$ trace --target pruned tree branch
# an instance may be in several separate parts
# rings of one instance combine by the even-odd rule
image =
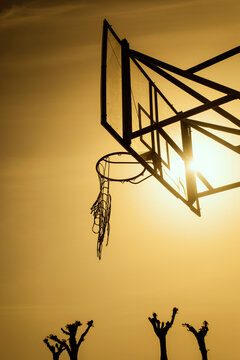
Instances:
[[[186,327],[188,331],[192,332],[195,336],[197,336],[197,332],[195,328],[189,324],[188,323],[185,323],[181,325],[185,327]]]
[[[49,343],[49,341],[47,337],[42,341],[47,345],[47,346],[51,352],[55,352],[55,347]]]
[[[171,321],[166,323],[167,331],[171,328],[174,322],[176,314],[177,314],[178,310],[176,307],[174,307],[172,312],[172,316]]]
[[[62,328],[61,327],[62,332],[66,334],[66,335],[70,335],[70,333],[65,330]]]
[[[209,329],[208,326],[208,322],[206,321],[204,321],[202,326],[201,327],[198,331],[191,325],[187,323],[182,324],[182,326],[188,327],[187,328],[187,330],[191,332],[197,337],[205,338],[204,337],[206,336]]]
[[[87,323],[87,326],[88,324],[87,328],[82,334],[78,342],[78,348],[84,340],[85,337],[90,329],[90,328],[94,326],[93,324],[93,320],[89,321]]]

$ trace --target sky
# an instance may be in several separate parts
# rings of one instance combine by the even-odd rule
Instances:
[[[103,18],[107,19],[121,38],[127,38],[131,48],[183,68],[187,68],[239,45],[239,0],[213,0],[107,1],[64,1],[0,1],[0,79],[1,105],[0,109],[1,143],[0,191],[1,201],[0,229],[1,233],[0,272],[1,289],[0,304],[1,329],[0,344],[1,359],[10,360],[51,359],[51,354],[41,340],[50,333],[61,335],[60,327],[79,319],[84,324],[93,318],[94,324],[80,350],[79,359],[130,360],[159,359],[159,348],[157,339],[147,318],[155,311],[163,321],[169,320],[173,306],[180,308],[167,340],[169,359],[197,360],[201,357],[194,339],[180,324],[188,322],[199,329],[204,320],[208,320],[210,330],[206,340],[210,360],[239,360],[238,334],[240,317],[239,260],[239,188],[201,199],[202,217],[198,217],[154,179],[138,184],[111,184],[112,206],[110,243],[104,248],[101,262],[96,255],[96,236],[92,232],[92,219],[90,209],[97,196],[99,187],[94,165],[102,155],[115,151],[121,151],[121,146],[100,126],[100,94],[101,38]],[[226,60],[226,68],[216,68],[225,85],[238,88],[237,60]]]

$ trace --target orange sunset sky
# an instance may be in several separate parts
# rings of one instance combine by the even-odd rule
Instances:
[[[62,336],[60,330],[65,324],[79,320],[84,324],[93,318],[94,324],[80,350],[78,359],[89,360],[159,360],[158,341],[147,318],[154,310],[162,321],[169,320],[173,306],[180,308],[174,324],[167,338],[169,360],[199,360],[200,354],[195,339],[180,325],[186,321],[199,328],[204,320],[208,320],[210,329],[206,340],[210,360],[239,360],[240,284],[239,188],[200,199],[202,217],[198,217],[153,178],[136,186],[129,184],[111,184],[112,206],[110,243],[104,248],[101,262],[96,257],[96,236],[92,232],[92,219],[90,209],[98,194],[99,186],[95,168],[96,161],[106,153],[122,150],[120,145],[100,126],[100,83],[102,22],[105,17],[120,37],[128,40],[131,48],[185,69],[239,45],[240,21],[240,2],[236,0],[163,0],[156,1],[64,0],[0,0],[0,79],[1,105],[0,109],[1,141],[0,194],[1,198],[0,231],[1,236],[0,267],[1,284],[0,291],[0,358],[6,360],[36,360],[51,359],[51,354],[42,341],[50,332]],[[238,90],[239,78],[239,54],[233,59],[227,59],[224,65],[216,65],[217,78],[211,73],[212,78]],[[183,105],[184,110],[192,105]]]

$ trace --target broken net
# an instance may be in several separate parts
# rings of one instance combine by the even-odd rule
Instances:
[[[102,249],[104,240],[106,237],[106,247],[109,241],[110,227],[111,204],[110,185],[111,181],[124,183],[125,182],[129,182],[133,184],[138,184],[153,175],[148,175],[140,179],[137,178],[144,176],[146,169],[141,167],[141,172],[136,175],[126,178],[110,177],[110,165],[113,164],[130,165],[139,164],[136,160],[132,161],[122,161],[118,158],[121,156],[132,156],[127,152],[115,152],[104,156],[97,162],[96,166],[96,170],[98,175],[100,188],[99,193],[96,200],[91,208],[91,213],[94,219],[92,229],[93,233],[98,234],[97,247],[97,255],[99,259],[101,259]]]

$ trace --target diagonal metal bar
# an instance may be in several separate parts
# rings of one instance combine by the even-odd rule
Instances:
[[[198,193],[198,198],[206,196],[217,193],[232,189],[239,187],[240,187],[240,182],[237,182],[227,185],[215,188],[214,189],[205,191]]]
[[[177,153],[184,161],[185,158],[184,153],[173,140],[161,127],[160,129],[158,129],[159,132],[166,141]]]
[[[198,171],[197,170],[196,175],[205,186],[210,190],[214,189],[213,188],[209,182],[207,180],[202,174],[202,173]]]
[[[203,62],[188,69],[186,71],[190,73],[195,73],[206,68],[224,60],[237,54],[240,52],[240,46],[238,46],[234,48],[216,56]]]
[[[135,138],[152,131],[161,129],[164,126],[169,125],[178,121],[200,113],[213,108],[217,106],[228,102],[234,99],[235,98],[235,94],[230,94],[232,95],[226,95],[218,99],[211,101],[207,103],[191,109],[184,112],[181,112],[174,116],[167,119],[163,120],[158,123],[155,123],[142,129],[136,131],[132,133],[132,138]]]
[[[191,119],[184,119],[183,121],[190,124],[191,125],[195,125],[203,127],[211,128],[212,129],[237,135],[240,135],[240,129],[236,129],[219,125],[211,123],[208,123]]]
[[[141,53],[134,50],[130,50],[131,56],[132,56],[139,60],[139,61],[145,63],[148,67],[148,64],[153,64],[159,67],[167,70],[184,77],[206,86],[208,87],[227,94],[231,94],[234,93],[238,96],[240,96],[240,94],[238,91],[231,88],[215,82],[205,78],[199,76],[188,72],[177,67],[164,62],[149,56]]]
[[[173,76],[162,69],[153,64],[145,63],[142,61],[144,64],[157,73],[183,90],[203,103],[208,103],[210,100],[205,97],[193,89],[174,77]],[[240,120],[225,110],[219,107],[215,107],[213,110],[230,121],[236,125],[240,127]]]
[[[191,125],[191,127],[200,132],[206,136],[223,145],[224,146],[237,153],[240,154],[240,150],[239,146],[235,146],[219,137],[204,129],[195,125]]]

